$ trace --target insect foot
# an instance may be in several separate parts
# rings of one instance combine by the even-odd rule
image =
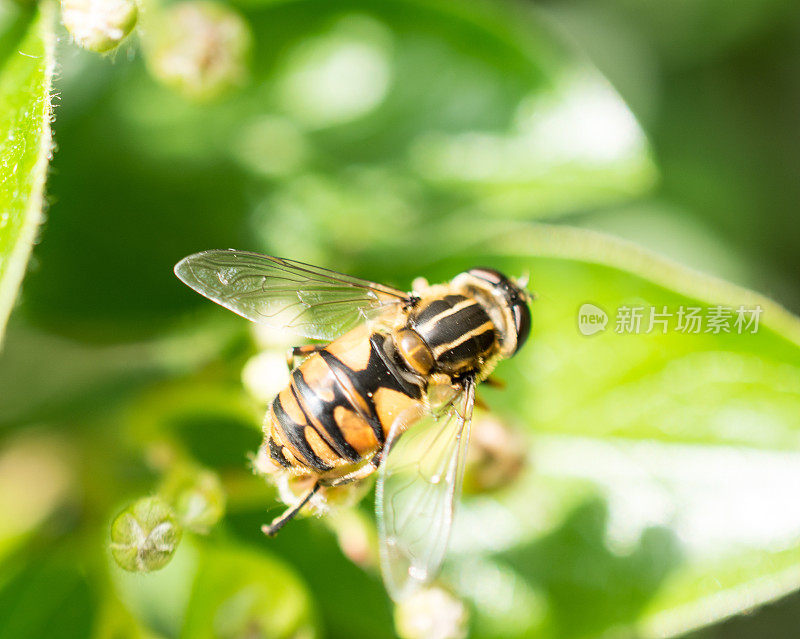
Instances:
[[[111,553],[119,567],[132,572],[150,572],[164,567],[171,559],[180,542],[182,531],[171,508],[160,497],[149,497],[140,499],[120,513],[113,522],[111,530]]]

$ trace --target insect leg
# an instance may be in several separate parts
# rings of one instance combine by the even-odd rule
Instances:
[[[268,536],[273,536],[287,523],[296,516],[299,512],[318,491],[320,487],[320,483],[318,480],[307,493],[294,505],[289,508],[282,514],[276,518],[268,525],[262,525],[262,532]]]
[[[482,381],[488,386],[497,389],[505,389],[506,385],[505,381],[491,376]]]
[[[489,407],[487,403],[481,398],[477,396],[475,398],[475,407],[476,407],[482,410],[489,410]]]
[[[325,487],[335,487],[364,479],[373,473],[377,467],[377,460],[379,455],[375,454],[370,462],[352,472],[324,483]]]
[[[321,345],[315,345],[310,345],[296,346],[288,349],[287,354],[287,364],[290,371],[294,370],[296,364],[296,360],[298,357],[307,356],[320,351],[325,347]]]

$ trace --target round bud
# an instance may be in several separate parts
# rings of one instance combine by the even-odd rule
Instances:
[[[176,518],[183,527],[193,532],[204,534],[223,517],[225,510],[225,495],[219,477],[211,471],[192,467],[181,467],[172,471],[162,486],[160,493],[172,505]]]
[[[61,0],[61,8],[62,22],[75,40],[81,47],[98,52],[105,52],[117,47],[136,25],[138,13],[137,0]]]
[[[257,400],[267,406],[281,390],[288,385],[290,378],[286,356],[274,350],[265,350],[250,358],[246,363],[242,372],[242,381],[247,391]]]
[[[120,513],[113,522],[111,530],[111,552],[119,567],[132,572],[147,572],[160,569],[168,563],[177,548],[182,535],[182,530],[171,509],[160,497],[148,497],[140,499]]]
[[[377,534],[374,523],[370,520],[364,512],[356,508],[345,508],[332,512],[324,520],[336,535],[339,546],[343,554],[354,563],[363,568],[368,569],[376,567],[378,563],[378,545]]]
[[[158,20],[154,22],[145,44],[148,65],[152,73],[165,84],[192,98],[201,99],[212,99],[235,87],[243,84],[248,74],[248,61],[252,38],[249,27],[242,17],[227,6],[215,2],[191,0],[170,6],[161,13]]]
[[[527,461],[527,447],[524,436],[496,417],[480,413],[473,421],[470,434],[470,445],[468,450],[464,478],[463,491],[468,494],[479,494],[501,489],[512,484],[526,467]]]
[[[402,639],[464,639],[468,634],[468,611],[464,603],[444,589],[435,586],[422,589],[400,602],[395,609],[395,622],[397,633]]]

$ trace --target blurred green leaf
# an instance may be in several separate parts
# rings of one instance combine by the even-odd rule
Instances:
[[[52,518],[60,510],[77,501],[76,450],[70,441],[60,433],[47,432],[43,429],[31,429],[4,438],[0,450],[0,511],[3,515],[0,525],[0,563],[23,547],[42,525]],[[4,578],[0,575],[0,584]]]
[[[761,36],[790,15],[795,6],[790,0],[742,0],[732,5],[722,0],[698,0],[694,2],[672,3],[669,7],[655,0],[605,0],[595,3],[583,3],[579,1],[557,3],[572,8],[589,5],[590,12],[615,16],[623,23],[635,24],[638,29],[646,38],[650,47],[657,48],[670,64],[689,66],[712,59],[721,57],[732,50]]]
[[[64,72],[59,87],[65,103],[57,124],[60,148],[50,189],[57,199],[49,225],[50,237],[35,250],[40,266],[27,282],[23,306],[34,323],[82,339],[132,339],[159,334],[175,315],[204,303],[175,280],[170,269],[178,259],[197,250],[231,246],[285,255],[348,270],[366,247],[409,249],[417,244],[419,229],[443,218],[460,218],[466,210],[489,216],[540,217],[600,206],[640,195],[652,186],[656,173],[645,136],[620,97],[588,62],[552,34],[530,7],[442,0],[433,3],[300,0],[282,3],[246,3],[242,10],[254,33],[253,76],[248,87],[234,96],[203,106],[184,99],[152,80],[141,61],[117,58],[113,74],[97,69],[94,60],[67,50],[62,57]]]
[[[177,376],[197,369],[216,358],[237,340],[241,328],[224,316],[221,323],[202,320],[171,330],[159,339],[119,345],[88,344],[11,324],[8,343],[0,355],[0,428],[38,420],[59,419],[72,416],[84,417],[101,405],[108,405],[132,395],[143,386],[155,380]]]
[[[11,579],[0,587],[0,638],[5,639],[36,639],[56,635],[65,639],[84,639],[90,635],[94,617],[95,594],[83,571],[68,553],[54,553],[45,557],[32,557],[25,567],[17,571]]]
[[[202,551],[188,538],[179,546],[170,562],[162,570],[144,575],[128,572],[119,567],[108,556],[108,562],[115,593],[126,610],[138,621],[142,628],[157,635],[173,639],[179,636],[187,614],[187,608]]]
[[[163,635],[157,634],[143,627],[133,615],[116,599],[112,596],[108,596],[102,608],[92,636],[93,639],[163,639]]]
[[[0,341],[16,297],[41,220],[45,179],[52,146],[50,126],[52,114],[50,98],[51,82],[54,64],[53,48],[54,44],[52,5],[43,1],[39,14],[31,19],[26,33],[3,61],[0,71],[0,198],[0,309]]]
[[[263,437],[260,425],[263,418],[263,409],[245,395],[238,384],[204,383],[199,380],[168,385],[166,384],[140,398],[131,408],[132,429],[137,440],[146,443],[167,439],[173,441],[193,459],[203,465],[216,469],[225,468],[239,469],[247,465],[247,456],[256,450]]]
[[[310,601],[304,587],[294,575],[281,564],[264,553],[232,547],[206,549],[195,581],[186,620],[181,636],[190,639],[234,639],[240,637],[255,636],[270,639],[296,638],[313,639],[317,635]]]
[[[267,554],[228,544],[197,543],[190,538],[183,541],[171,562],[160,571],[143,576],[125,572],[114,565],[109,566],[122,605],[143,625],[142,629],[168,638],[183,637],[191,638],[212,637],[220,639],[248,636],[250,631],[260,638],[306,637],[313,639],[316,635],[313,604],[303,584],[282,561]]]
[[[272,539],[265,540],[260,526],[282,510],[274,501],[265,512],[263,506],[234,514],[228,519],[231,529],[240,538],[255,548],[264,548],[285,558],[302,578],[317,604],[325,637],[332,639],[348,639],[354,637],[373,637],[377,639],[389,639],[395,636],[390,602],[379,576],[374,572],[367,572],[344,556],[333,533],[321,523],[308,518],[292,522],[292,526]],[[368,496],[364,505],[372,507]]]

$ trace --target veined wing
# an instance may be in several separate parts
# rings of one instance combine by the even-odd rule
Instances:
[[[388,305],[408,302],[408,295],[396,289],[292,260],[230,249],[204,251],[185,258],[175,266],[175,274],[186,284],[201,294],[249,320],[276,328],[291,330],[312,339],[332,340]]]
[[[432,412],[401,435],[403,425],[397,422],[390,433],[384,450],[388,451],[381,463],[376,490],[376,509],[379,531],[381,569],[389,594],[398,602],[437,576],[446,552],[456,503],[460,496],[475,392],[475,382],[468,379],[463,390],[439,418]]]

